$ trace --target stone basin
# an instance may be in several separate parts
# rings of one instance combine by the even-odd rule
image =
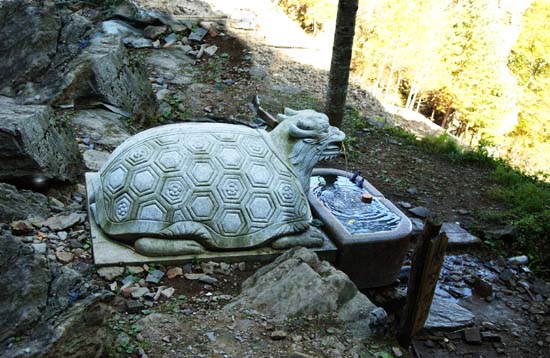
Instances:
[[[326,206],[314,190],[310,190],[308,197],[314,215],[325,223],[323,227],[338,249],[336,267],[345,272],[360,289],[388,285],[394,282],[398,276],[409,245],[412,224],[408,218],[365,179],[359,192],[368,193],[372,196],[372,203],[363,203],[387,211],[381,215],[375,215],[385,221],[379,225],[372,220],[377,220],[374,216],[370,223],[366,222],[365,227],[355,230],[352,225],[356,220],[360,222],[363,214],[357,216],[350,215],[347,222],[343,220],[342,215],[335,216],[335,213],[328,208],[331,203],[325,201]],[[312,173],[312,178],[321,177],[330,182],[339,177],[351,178],[353,173],[331,168],[315,168]],[[354,202],[349,205],[356,205],[361,199],[361,194],[359,193],[357,198],[348,198]]]

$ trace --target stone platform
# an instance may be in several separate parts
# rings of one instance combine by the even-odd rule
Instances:
[[[107,237],[96,224],[92,212],[88,209],[92,241],[94,261],[97,266],[104,266],[124,264],[131,264],[158,263],[169,264],[208,261],[239,262],[266,262],[271,261],[286,251],[273,249],[269,247],[264,247],[252,250],[234,251],[212,251],[202,254],[156,257],[150,257],[139,254],[131,247],[113,240]],[[322,247],[314,250],[321,259],[331,262],[336,260],[337,249],[325,235],[325,241]],[[92,177],[98,173],[86,173],[86,185],[88,197],[92,195],[90,182]]]

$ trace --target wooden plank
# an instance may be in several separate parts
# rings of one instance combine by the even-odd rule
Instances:
[[[409,346],[413,337],[424,325],[429,313],[433,297],[446,250],[448,239],[444,233],[439,234],[441,227],[441,223],[434,222],[433,219],[428,219],[425,224],[424,229],[418,241],[418,245],[413,256],[412,263],[411,272],[408,285],[407,300],[400,322],[398,336],[398,341],[404,348]]]

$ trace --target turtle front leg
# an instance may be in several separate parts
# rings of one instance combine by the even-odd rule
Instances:
[[[326,236],[322,231],[314,227],[310,227],[307,231],[299,234],[280,237],[271,243],[271,248],[285,250],[290,248],[299,246],[309,248],[317,248],[322,247]]]
[[[137,252],[146,256],[167,256],[190,255],[200,254],[205,252],[204,247],[197,242],[192,240],[165,239],[153,238],[141,238],[135,241],[134,247]]]

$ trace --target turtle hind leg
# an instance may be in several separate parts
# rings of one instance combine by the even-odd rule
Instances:
[[[211,237],[209,232],[202,224],[189,221],[175,223],[159,232],[159,238],[144,237],[137,240],[134,245],[136,251],[141,254],[148,256],[164,256],[187,255],[204,253],[206,250],[199,242],[209,241]]]
[[[298,234],[283,236],[277,239],[271,243],[271,248],[285,250],[290,248],[299,246],[309,248],[317,248],[322,247],[325,239],[325,235],[318,229],[314,227],[310,227],[307,231]]]
[[[161,237],[182,239],[191,239],[200,241],[205,240],[207,241],[211,239],[211,235],[204,225],[196,222],[190,221],[181,221],[173,224],[164,229],[159,233]]]
[[[200,254],[205,252],[204,247],[195,241],[191,240],[171,240],[155,238],[145,238],[147,237],[136,240],[134,244],[135,251],[146,256],[170,256]]]

